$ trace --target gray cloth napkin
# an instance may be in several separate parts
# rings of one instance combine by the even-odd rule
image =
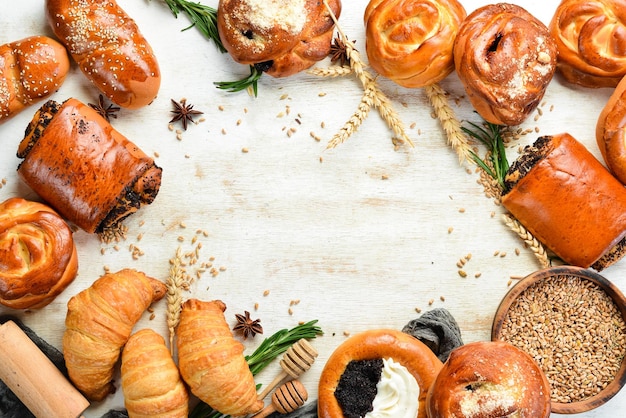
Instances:
[[[446,361],[451,351],[463,344],[460,328],[452,315],[445,308],[436,308],[427,312],[420,317],[411,321],[403,327],[402,331],[413,336],[427,345],[442,362]]]

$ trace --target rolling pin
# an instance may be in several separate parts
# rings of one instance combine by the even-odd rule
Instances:
[[[57,418],[78,418],[89,405],[88,401],[65,377],[22,330],[12,321],[8,321],[0,326],[0,378],[36,417]]]

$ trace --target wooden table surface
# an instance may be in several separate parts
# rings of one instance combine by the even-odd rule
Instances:
[[[119,4],[133,17],[153,47],[162,68],[162,87],[156,100],[144,109],[120,111],[112,125],[156,160],[163,169],[163,184],[155,202],[126,220],[127,238],[119,243],[104,244],[97,236],[78,231],[74,234],[79,254],[79,276],[55,301],[41,310],[22,312],[0,307],[0,313],[15,314],[53,345],[61,347],[67,299],[90,285],[107,268],[114,271],[131,266],[164,281],[176,250],[193,251],[201,241],[200,261],[212,262],[217,271],[203,273],[184,297],[222,300],[227,304],[226,319],[234,325],[236,314],[247,310],[264,325],[264,336],[315,318],[326,334],[313,342],[321,355],[303,379],[312,400],[317,397],[317,381],[325,361],[347,335],[374,328],[399,328],[422,313],[437,306],[448,309],[459,323],[465,342],[489,339],[492,319],[499,302],[510,288],[512,276],[523,276],[540,268],[538,261],[501,219],[503,209],[486,196],[473,166],[462,163],[448,144],[422,89],[405,89],[381,77],[379,83],[402,118],[415,145],[394,149],[393,135],[376,111],[372,111],[356,133],[340,146],[327,151],[326,144],[356,110],[363,90],[354,76],[323,79],[305,72],[286,79],[261,78],[256,99],[245,92],[229,93],[216,89],[213,82],[239,79],[248,73],[247,67],[234,63],[227,54],[222,54],[195,29],[181,31],[190,24],[185,15],[175,19],[161,0],[119,0]],[[569,132],[599,157],[593,134],[597,117],[612,90],[569,86],[558,76],[550,84],[539,112],[535,112],[521,128],[534,130],[509,149],[509,159],[515,159],[518,147],[534,141],[538,135]],[[33,106],[0,126],[0,201],[16,196],[37,200],[37,196],[16,177],[18,143],[37,106]],[[0,44],[36,34],[51,35],[40,0],[19,0],[0,13]],[[363,18],[367,0],[344,1],[340,24],[365,57]],[[185,98],[204,114],[205,121],[189,127],[179,138],[168,127],[172,99]],[[95,104],[98,94],[73,63],[68,79],[51,98],[61,101],[71,97]],[[442,81],[458,118],[478,122],[455,74]],[[554,0],[514,0],[547,24],[558,2]],[[604,406],[579,417],[614,417],[626,409],[626,391],[621,392]],[[166,335],[164,300],[155,305],[155,318],[144,315],[135,329],[150,327]],[[121,389],[101,403],[94,403],[84,416],[97,418],[109,409],[124,406]],[[601,273],[626,291],[626,262],[622,261]],[[278,361],[257,377],[259,382],[268,384],[279,371]],[[468,13],[487,2],[483,0],[461,0]],[[459,275],[457,262],[468,255],[465,279]],[[263,336],[245,341],[246,352],[252,352]],[[132,245],[144,252],[134,260]],[[216,0],[204,0],[206,5],[217,6]],[[331,65],[327,58],[318,67]]]

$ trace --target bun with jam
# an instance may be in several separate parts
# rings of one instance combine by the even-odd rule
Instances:
[[[346,416],[363,416],[368,412],[382,408],[388,416],[414,418],[426,418],[425,405],[427,392],[443,364],[428,347],[417,339],[400,331],[388,329],[366,331],[352,336],[342,343],[330,356],[321,374],[318,393],[318,417],[323,418],[340,418]],[[386,398],[383,406],[379,406],[382,398]]]

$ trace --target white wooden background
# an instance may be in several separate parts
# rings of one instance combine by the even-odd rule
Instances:
[[[158,153],[157,164],[163,167],[163,184],[155,202],[127,220],[128,238],[115,247],[81,231],[75,234],[80,259],[79,276],[52,304],[36,312],[15,312],[0,306],[0,313],[14,313],[56,347],[61,347],[67,299],[85,288],[105,271],[132,267],[165,281],[175,249],[191,250],[196,229],[208,231],[208,237],[199,236],[201,261],[214,257],[214,266],[223,268],[215,278],[205,273],[186,296],[225,301],[228,322],[235,324],[234,314],[247,310],[262,321],[266,337],[279,329],[294,326],[300,321],[317,320],[326,334],[314,342],[321,356],[303,379],[312,399],[317,398],[317,379],[328,356],[351,333],[382,327],[399,328],[432,307],[445,307],[458,319],[465,342],[489,339],[492,317],[513,276],[524,276],[540,267],[531,254],[500,220],[501,209],[485,196],[474,172],[468,173],[445,141],[422,89],[404,89],[384,79],[378,79],[408,128],[416,147],[393,148],[390,131],[374,111],[354,136],[334,150],[325,150],[326,143],[356,109],[362,92],[360,84],[351,76],[326,80],[304,73],[285,79],[261,78],[258,98],[216,90],[212,82],[238,79],[249,71],[222,54],[195,29],[181,32],[189,23],[184,15],[175,20],[162,0],[119,0],[120,5],[135,19],[160,60],[163,82],[158,98],[148,107],[133,111],[123,109],[111,124],[150,155]],[[571,133],[599,157],[594,135],[596,118],[610,94],[610,89],[591,90],[567,85],[557,76],[548,88],[541,118],[530,117],[523,127],[539,130],[539,134]],[[7,179],[0,191],[0,201],[15,196],[38,199],[16,176],[16,150],[35,106],[0,126],[0,179]],[[51,34],[44,17],[42,0],[19,0],[0,12],[0,44],[36,34]],[[189,127],[180,140],[168,128],[172,100],[184,97],[205,115],[206,121]],[[345,0],[339,24],[365,56],[363,18],[367,0]],[[66,82],[52,98],[61,101],[71,96],[94,104],[99,94],[73,64]],[[458,117],[478,122],[455,74],[440,83],[451,95]],[[607,404],[580,417],[614,417],[626,409],[626,391],[622,391]],[[515,0],[548,24],[557,0]],[[151,327],[165,334],[165,301],[155,304],[155,319],[144,316],[136,328]],[[110,408],[124,405],[120,390],[101,403],[93,404],[85,416],[98,417]],[[626,291],[626,263],[622,261],[602,273]],[[257,377],[259,382],[268,383],[279,371],[278,361]],[[456,261],[469,254],[473,256],[465,266],[468,278],[460,278]],[[485,0],[461,0],[469,14]],[[145,254],[134,261],[128,247],[135,243]],[[249,353],[259,344],[263,335],[244,342]],[[519,144],[532,143],[538,134],[527,135]],[[204,0],[205,5],[217,6],[217,0]],[[516,146],[508,158],[516,158]],[[314,141],[311,131],[322,140]]]

